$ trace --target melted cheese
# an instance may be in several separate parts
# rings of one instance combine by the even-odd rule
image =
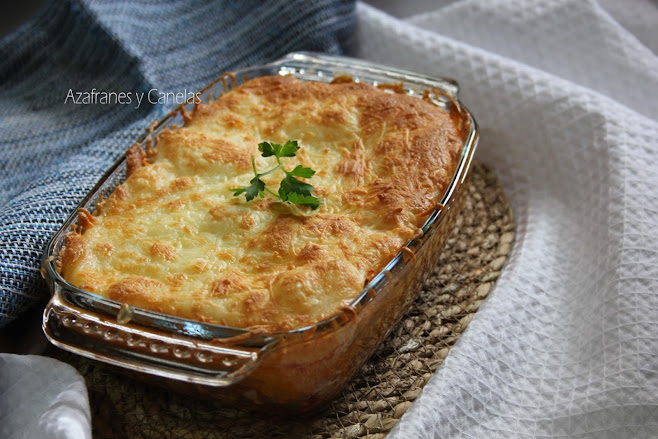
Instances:
[[[198,105],[181,129],[163,131],[158,137],[155,153],[148,157],[136,150],[130,155],[130,177],[91,214],[81,213],[79,223],[85,231],[69,233],[58,263],[62,276],[72,284],[114,300],[181,317],[239,327],[263,327],[270,330],[285,330],[311,324],[329,316],[360,293],[365,284],[415,235],[439,201],[453,173],[463,139],[448,113],[423,99],[343,80],[330,84],[300,81],[286,75],[253,79],[211,103]],[[309,181],[323,204],[314,211],[279,202],[270,197],[246,202],[244,196],[234,197],[229,189],[247,185],[253,177],[250,157],[255,156],[258,170],[273,168],[276,159],[260,157],[257,144],[262,141],[285,143],[288,139],[300,141],[297,157],[282,159],[289,170],[300,163],[318,171]],[[282,175],[276,172],[264,178],[269,187],[277,188]]]

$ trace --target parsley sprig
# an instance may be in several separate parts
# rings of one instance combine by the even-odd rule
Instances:
[[[300,180],[295,177],[310,178],[316,173],[313,169],[299,165],[290,171],[284,168],[280,158],[289,157],[295,157],[299,147],[297,141],[288,140],[284,145],[262,141],[258,146],[262,157],[275,157],[278,165],[267,171],[259,173],[256,167],[254,155],[251,157],[253,170],[255,177],[250,181],[250,185],[240,188],[230,189],[236,197],[244,193],[248,203],[258,196],[263,198],[267,192],[282,201],[309,207],[314,210],[318,208],[321,200],[311,194],[314,190],[313,186]],[[261,178],[275,172],[280,169],[286,174],[284,178],[280,183],[278,193],[270,189]]]

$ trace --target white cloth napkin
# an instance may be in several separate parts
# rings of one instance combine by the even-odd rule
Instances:
[[[0,438],[47,439],[91,439],[91,421],[87,390],[82,376],[71,366],[50,358],[34,355],[16,355],[2,353],[0,357]]]
[[[389,438],[658,438],[658,55],[658,6],[649,0],[554,0],[550,1],[482,0],[398,3],[372,0],[373,5],[359,4],[354,56],[425,73],[453,77],[461,84],[461,100],[474,114],[482,129],[478,158],[494,168],[512,202],[517,228],[512,254],[496,286],[446,360]]]

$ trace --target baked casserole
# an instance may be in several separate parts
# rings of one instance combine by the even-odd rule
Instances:
[[[227,326],[282,331],[318,323],[351,302],[365,286],[421,229],[431,212],[436,209],[458,163],[463,142],[462,127],[457,119],[427,99],[407,95],[400,86],[377,87],[342,76],[329,83],[302,81],[289,75],[254,78],[209,103],[199,103],[185,118],[184,127],[163,130],[149,151],[134,148],[128,157],[129,177],[109,198],[98,203],[93,215],[81,210],[77,228],[68,235],[57,265],[62,276],[73,285],[116,301],[170,315]],[[276,163],[258,153],[258,144],[264,140],[283,143],[294,138],[300,145],[296,160],[284,159],[318,171],[310,180],[321,202],[317,211],[285,203],[270,196],[249,201],[233,196],[230,189],[245,185],[253,177],[252,156],[259,170]],[[277,180],[267,175],[264,182],[276,188]]]
[[[478,138],[477,123],[457,99],[456,83],[352,59],[296,52],[275,62],[227,73],[199,92],[200,102],[190,102],[153,125],[92,189],[50,242],[44,254],[42,272],[53,294],[44,314],[43,329],[49,340],[59,347],[118,367],[125,373],[181,391],[222,400],[230,404],[296,413],[314,411],[334,398],[380,344],[416,296],[456,218]],[[306,190],[304,197],[284,196],[288,174],[296,174],[297,187]],[[294,154],[273,155],[263,145],[285,149],[290,142],[297,148]]]

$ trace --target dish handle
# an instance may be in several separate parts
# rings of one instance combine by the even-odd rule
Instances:
[[[261,346],[213,344],[212,340],[192,340],[188,338],[183,339],[164,332],[158,332],[128,323],[121,324],[115,319],[85,310],[67,302],[56,292],[52,297],[44,312],[42,328],[47,338],[56,346],[76,353],[80,355],[134,371],[187,382],[218,387],[230,386],[242,380],[257,368],[278,342],[278,339],[271,339]]]

